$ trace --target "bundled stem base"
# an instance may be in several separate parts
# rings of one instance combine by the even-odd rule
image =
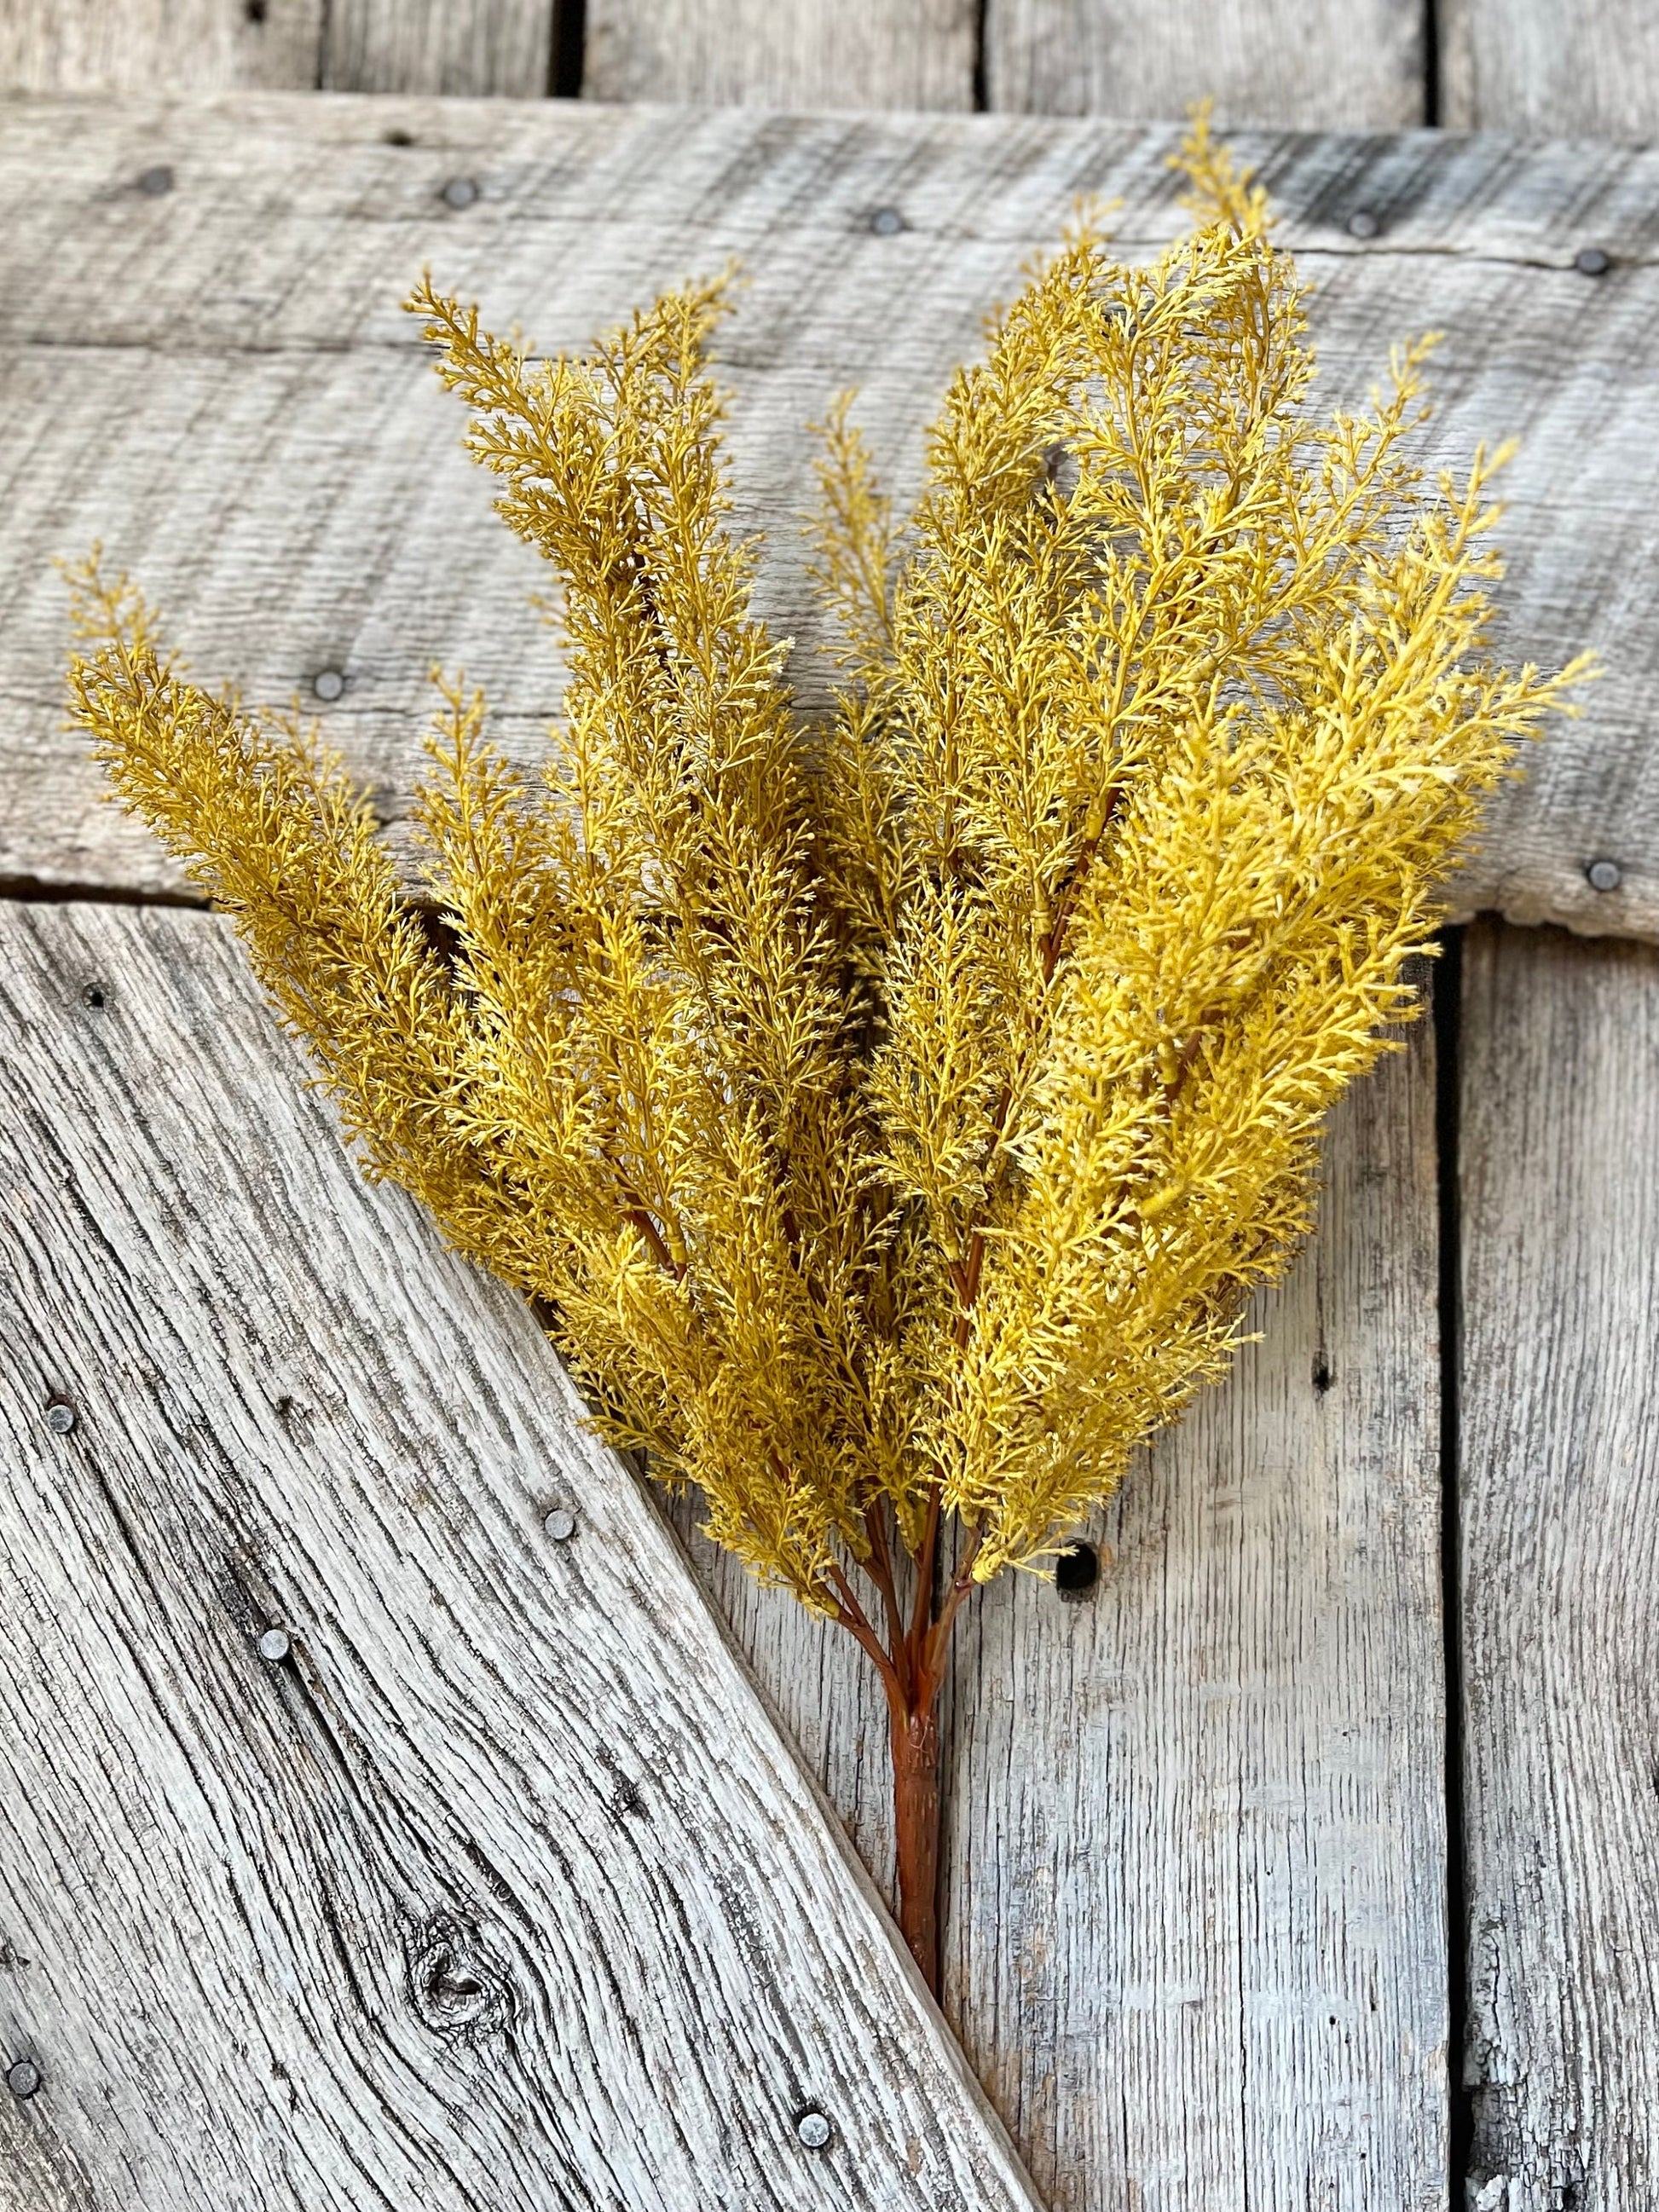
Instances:
[[[895,1703],[890,1714],[901,1929],[930,1990],[937,1996],[939,1986],[938,1898],[940,1826],[939,1737],[934,1685],[927,1691],[925,1705],[910,1711]]]
[[[956,1616],[973,1587],[975,1562],[983,1540],[981,1530],[969,1530],[958,1547],[956,1570],[941,1592],[937,1588],[942,1524],[940,1492],[935,1485],[920,1547],[910,1554],[915,1584],[908,1613],[900,1601],[888,1517],[874,1503],[866,1517],[870,1547],[862,1565],[880,1594],[886,1641],[866,1613],[844,1571],[835,1569],[835,1616],[872,1659],[880,1676],[888,1705],[901,1930],[932,1994],[939,1994],[938,1899],[940,1823],[939,1705]]]

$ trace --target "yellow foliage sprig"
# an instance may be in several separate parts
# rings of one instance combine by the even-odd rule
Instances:
[[[1403,968],[1435,927],[1436,888],[1516,750],[1583,671],[1504,672],[1486,657],[1493,457],[1426,486],[1410,456],[1428,342],[1401,349],[1367,412],[1315,417],[1303,289],[1267,205],[1199,118],[1180,158],[1196,227],[1146,267],[1121,265],[1084,216],[953,380],[928,441],[922,497],[898,523],[843,396],[821,426],[814,574],[841,631],[842,692],[824,727],[797,727],[778,644],[751,612],[755,549],[734,539],[708,343],[726,306],[725,279],[669,293],[582,358],[533,362],[426,281],[412,297],[507,521],[558,573],[569,674],[563,721],[539,780],[514,770],[487,741],[482,699],[444,686],[415,817],[451,951],[435,951],[337,762],[295,722],[267,724],[185,678],[131,587],[79,571],[71,702],[116,784],[239,924],[284,1020],[309,1043],[374,1172],[409,1186],[457,1245],[539,1300],[608,1437],[706,1499],[710,1532],[754,1570],[848,1626],[880,1668],[893,1716],[905,1930],[933,1972],[933,1710],[953,1616],[974,1583],[1043,1559],[1120,1479],[1133,1450],[1227,1365],[1249,1292],[1279,1276],[1310,1220],[1322,1117],[1413,1008]]]

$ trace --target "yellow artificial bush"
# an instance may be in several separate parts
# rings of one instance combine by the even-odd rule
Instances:
[[[196,687],[160,649],[137,593],[81,571],[73,702],[116,784],[239,925],[284,1021],[309,1044],[371,1169],[414,1191],[455,1244],[537,1299],[605,1436],[704,1498],[710,1532],[755,1571],[850,1628],[881,1672],[892,1716],[904,1929],[930,1980],[936,1975],[937,1701],[953,1617],[976,1582],[1043,1560],[1121,1478],[1133,1451],[1227,1365],[1251,1291],[1279,1276],[1309,1223],[1322,1115],[1413,1007],[1402,967],[1434,927],[1436,885],[1514,751],[1572,678],[1503,672],[1485,658],[1491,461],[1425,486],[1407,455],[1425,344],[1401,352],[1369,414],[1314,417],[1302,289],[1264,205],[1199,123],[1182,155],[1197,227],[1146,268],[1119,265],[1086,219],[993,328],[986,360],[957,374],[927,441],[926,487],[912,517],[895,520],[843,399],[822,429],[816,573],[843,638],[844,679],[832,716],[808,729],[793,714],[782,646],[750,614],[754,549],[733,540],[707,342],[726,304],[720,282],[672,291],[581,358],[534,365],[427,282],[413,298],[510,525],[560,575],[569,685],[544,775],[525,776],[489,746],[480,697],[447,687],[416,811],[442,936],[423,926],[342,765],[305,731]]]

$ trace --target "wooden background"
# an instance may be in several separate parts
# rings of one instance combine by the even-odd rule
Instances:
[[[1419,125],[1630,138],[1651,131],[1659,112],[1659,15],[1643,0],[847,0],[834,8],[808,0],[9,0],[0,21],[0,86],[34,91],[113,90],[195,94],[250,88],[643,100],[829,109],[975,110],[1168,120],[1195,99],[1213,96],[1223,120],[1311,129],[1391,130]]]
[[[11,1642],[0,1683],[0,2206],[11,2212],[289,2207],[999,2206],[1637,2212],[1659,2201],[1659,952],[1657,675],[1659,161],[1634,145],[1659,115],[1659,13],[1630,0],[9,0],[0,28],[0,1607]],[[491,520],[395,309],[422,259],[558,344],[734,246],[755,280],[727,349],[747,520],[781,531],[763,592],[811,647],[784,525],[800,496],[799,423],[849,378],[901,479],[942,373],[1080,184],[1121,193],[1131,245],[1169,234],[1166,118],[1206,94],[1263,165],[1321,292],[1316,335],[1339,389],[1407,328],[1443,325],[1443,449],[1518,428],[1506,622],[1540,656],[1595,644],[1607,678],[1496,821],[1433,988],[1434,1018],[1334,1121],[1320,1232],[1231,1381],[1158,1448],[1097,1528],[1101,1583],[1077,1601],[1022,1577],[988,1591],[961,1639],[948,1723],[945,2019],[919,1993],[880,1917],[890,1864],[878,1700],[839,1643],[751,1588],[582,1437],[555,1366],[514,1304],[446,1255],[409,1206],[356,1181],[226,937],[96,793],[56,711],[63,617],[46,562],[97,532],[164,597],[198,661],[276,697],[342,672],[330,730],[372,773],[395,831],[427,659],[465,657],[528,753],[558,679],[522,601],[534,578]]]

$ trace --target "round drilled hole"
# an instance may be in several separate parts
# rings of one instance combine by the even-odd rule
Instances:
[[[1099,1579],[1100,1564],[1098,1550],[1093,1543],[1079,1540],[1058,1553],[1054,1564],[1054,1585],[1060,1596],[1075,1599],[1085,1596],[1094,1589]]]

